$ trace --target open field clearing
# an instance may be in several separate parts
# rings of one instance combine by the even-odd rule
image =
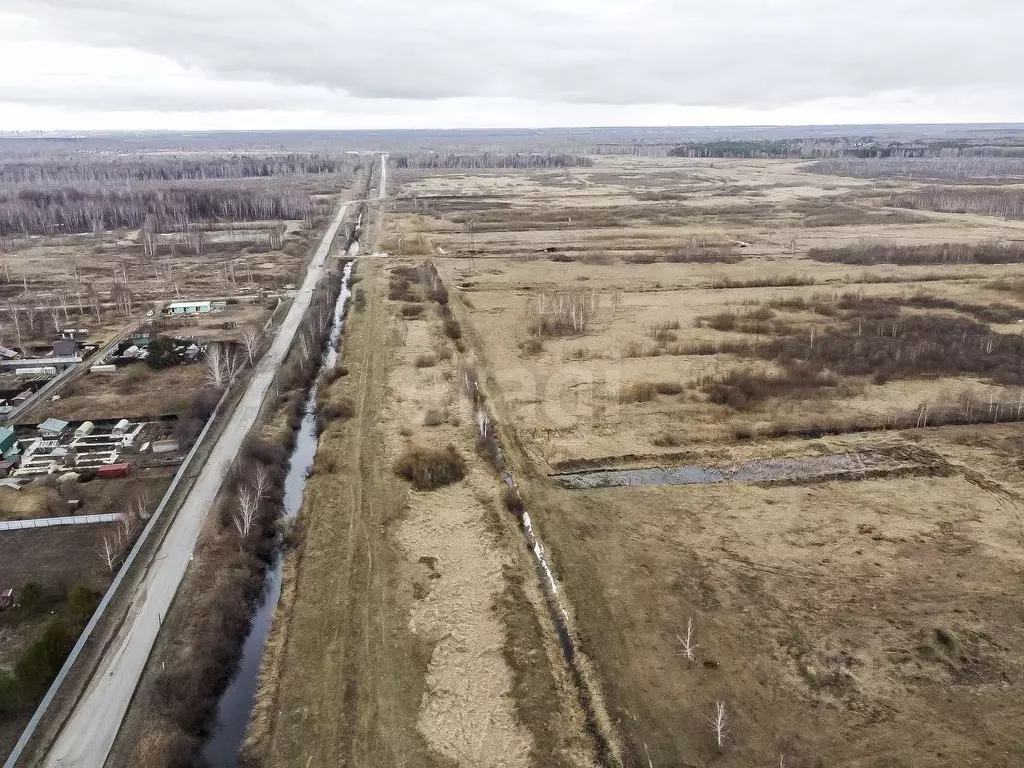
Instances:
[[[1024,228],[1018,218],[952,211],[957,188],[938,196],[927,188],[955,182],[813,174],[797,161],[599,157],[593,167],[538,171],[400,172],[397,198],[385,219],[379,248],[391,254],[431,259],[451,292],[451,308],[499,424],[505,455],[564,591],[582,655],[592,664],[628,765],[930,766],[1019,764],[1024,748],[1013,722],[1023,717],[1024,649],[1016,619],[1023,607],[1014,586],[1024,569],[1024,480],[1018,460],[1024,405]],[[722,703],[728,731],[720,747],[709,721]]]
[[[203,387],[207,374],[204,366],[199,364],[182,365],[156,372],[143,363],[137,363],[120,369],[114,374],[87,374],[79,377],[67,387],[57,402],[47,404],[40,412],[41,416],[72,420],[101,419],[187,413],[192,400]]]
[[[488,362],[531,454],[555,467],[564,462],[656,453],[685,444],[727,444],[758,435],[775,436],[806,430],[843,431],[933,423],[940,410],[946,422],[960,402],[963,422],[978,420],[994,400],[1003,402],[998,420],[1018,415],[1022,379],[1016,352],[1024,315],[1019,286],[1024,273],[1018,221],[933,214],[922,220],[872,221],[900,212],[886,205],[892,194],[862,180],[809,174],[797,163],[783,161],[600,159],[594,168],[511,175],[477,173],[412,178],[394,205],[407,213],[388,218],[385,240],[436,257],[447,281],[469,305]],[[947,334],[981,346],[983,359],[905,364],[929,347],[941,354]],[[742,199],[752,190],[782,198],[761,215]],[[1005,362],[988,349],[989,341],[1004,348]],[[564,187],[565,174],[588,183]],[[911,182],[885,182],[894,189],[913,188]],[[638,187],[643,200],[624,201]]]

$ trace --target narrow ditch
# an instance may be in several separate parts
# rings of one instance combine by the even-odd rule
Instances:
[[[531,553],[538,580],[555,634],[585,717],[587,730],[594,742],[600,766],[622,766],[622,760],[602,698],[586,669],[578,651],[578,639],[570,614],[562,597],[544,545],[523,502],[514,479],[506,467],[494,420],[487,407],[485,397],[480,389],[474,372],[467,370],[463,374],[463,388],[472,402],[477,430],[478,452],[489,460],[511,493],[515,494],[516,504],[520,511],[516,516],[527,547]]]
[[[278,552],[266,572],[260,600],[256,606],[235,674],[228,686],[218,700],[215,720],[201,753],[206,764],[219,767],[235,766],[244,739],[255,700],[262,657],[281,592],[283,559]],[[351,274],[354,262],[350,261],[344,267],[341,286],[333,311],[331,329],[321,353],[318,369],[303,403],[303,416],[294,440],[284,484],[282,519],[294,518],[300,510],[307,479],[316,454],[318,442],[318,417],[316,405],[321,373],[334,367],[337,361],[347,302],[351,294]],[[358,243],[355,239],[348,252]]]

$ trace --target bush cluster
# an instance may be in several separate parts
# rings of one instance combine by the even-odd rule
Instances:
[[[454,446],[450,445],[440,448],[421,446],[412,446],[406,449],[395,462],[394,471],[412,484],[415,489],[421,491],[429,491],[458,482],[465,477],[466,469],[466,461]]]

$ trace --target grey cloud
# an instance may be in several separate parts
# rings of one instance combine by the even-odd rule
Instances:
[[[219,77],[333,89],[354,98],[430,100],[447,97],[508,97],[558,102],[772,108],[822,98],[868,98],[885,91],[899,90],[936,97],[975,87],[1017,93],[1024,52],[1015,37],[1024,25],[1024,6],[1017,0],[985,0],[969,6],[950,0],[870,0],[838,4],[809,0],[723,0],[685,3],[678,0],[636,0],[629,4],[578,0],[436,0],[430,3],[401,0],[344,0],[343,5],[306,0],[287,3],[231,0],[8,0],[9,6],[36,19],[64,39],[105,46],[128,46],[159,54]]]

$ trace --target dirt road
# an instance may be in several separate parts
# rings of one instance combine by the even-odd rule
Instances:
[[[203,522],[244,439],[257,420],[263,401],[288,350],[311,300],[314,288],[323,276],[325,263],[334,239],[351,203],[340,206],[309,266],[305,279],[271,347],[259,363],[248,387],[153,560],[154,566],[142,579],[131,598],[125,622],[107,650],[86,690],[43,763],[56,768],[82,767],[102,765],[112,745],[159,630],[162,618],[167,612],[187,568]]]

